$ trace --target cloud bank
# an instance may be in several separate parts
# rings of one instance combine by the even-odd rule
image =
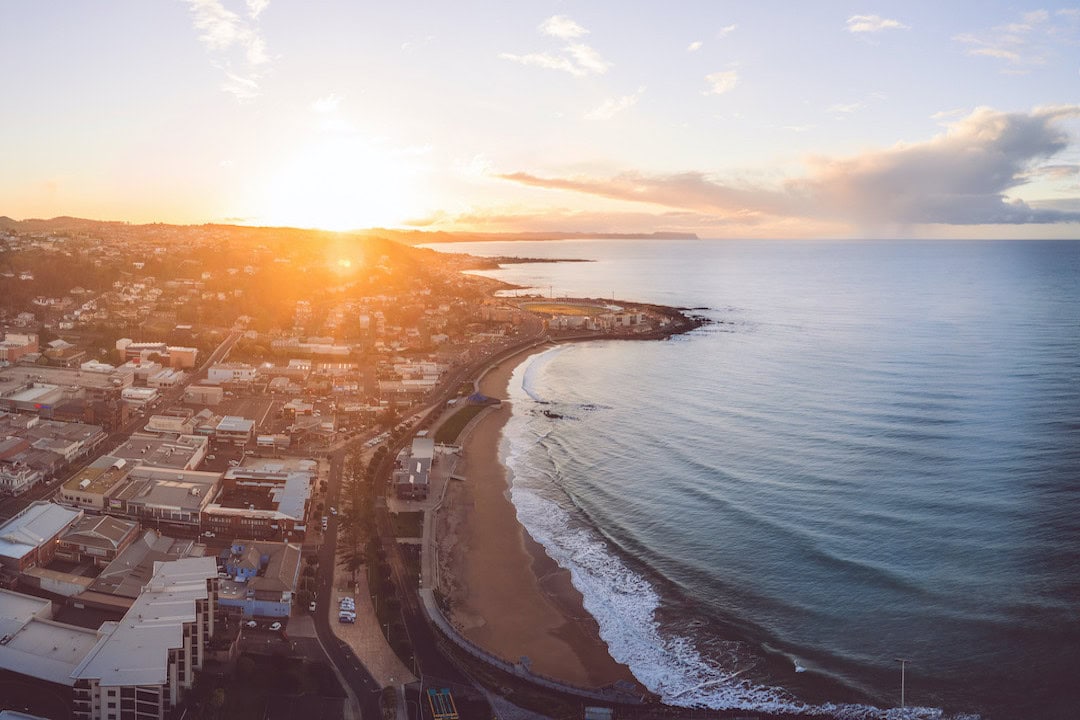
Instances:
[[[863,227],[904,226],[927,224],[962,225],[1080,222],[1080,211],[1029,204],[1008,194],[1029,181],[1047,161],[1068,147],[1070,139],[1060,126],[1061,120],[1080,117],[1080,105],[1039,108],[1029,113],[1008,113],[982,107],[949,125],[943,134],[922,142],[906,143],[845,158],[812,158],[807,161],[808,173],[771,187],[725,183],[698,171],[663,176],[629,172],[606,178],[548,178],[522,172],[499,175],[502,179],[531,187],[565,191],[652,205],[745,222],[759,222],[769,218],[838,221]],[[1062,166],[1046,164],[1055,172]]]

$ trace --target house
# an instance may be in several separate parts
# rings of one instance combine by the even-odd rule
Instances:
[[[239,607],[245,617],[289,617],[301,570],[301,548],[299,544],[291,543],[243,540],[235,540],[229,549],[223,553],[225,569],[230,577],[220,583],[219,602],[224,607]]]
[[[34,567],[43,566],[51,562],[56,552],[59,537],[74,523],[83,516],[82,511],[70,509],[50,502],[37,501],[0,525],[0,566],[15,572],[21,572]]]
[[[430,471],[434,458],[434,439],[426,437],[418,437],[413,440],[408,457],[393,473],[393,481],[395,493],[399,499],[423,499],[427,497],[430,489]]]
[[[135,540],[139,534],[139,527],[137,523],[109,516],[85,516],[73,524],[60,536],[55,556],[75,562],[92,562],[99,567],[105,567]]]

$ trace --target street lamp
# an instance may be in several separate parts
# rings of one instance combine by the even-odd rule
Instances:
[[[904,658],[895,658],[893,659],[901,664],[901,708],[905,708],[905,677],[906,663],[911,660]]]

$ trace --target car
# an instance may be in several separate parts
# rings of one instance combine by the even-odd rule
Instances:
[[[254,456],[255,454],[256,453],[252,450],[245,450],[244,454],[248,456]]]
[[[317,604],[316,601],[311,601],[309,604],[309,611],[311,612],[315,612],[317,608]]]
[[[330,509],[331,514],[335,516],[339,513],[338,512],[335,507],[331,506]]]
[[[342,612],[343,613],[339,613],[339,623],[355,623],[355,614]]]
[[[228,463],[230,467],[236,467],[240,464],[238,460],[229,460],[229,463]]]
[[[208,455],[206,457],[207,460],[216,460],[216,455],[212,454]]]
[[[211,538],[216,537],[215,533],[211,531],[206,531],[202,534],[206,537]]]
[[[257,626],[257,622],[253,620],[249,620],[249,621],[245,623],[246,627],[251,628],[256,628]]]
[[[275,621],[268,627],[272,631],[277,631],[281,630],[282,626],[283,625],[279,622]]]

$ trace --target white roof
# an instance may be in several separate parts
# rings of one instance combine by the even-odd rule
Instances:
[[[102,686],[159,685],[167,683],[169,649],[183,647],[183,624],[196,620],[196,600],[208,598],[206,579],[217,577],[216,561],[212,556],[156,563],[154,576],[119,623],[102,625],[102,631],[107,633],[72,675],[75,679],[98,679]]]
[[[32,504],[20,513],[9,520],[0,527],[0,556],[20,559],[48,540],[52,538],[82,515],[82,510],[72,510],[50,502],[39,501]]]
[[[0,589],[0,636],[7,638],[0,646],[0,668],[71,687],[74,682],[71,674],[98,642],[99,635],[97,631],[59,623],[48,619],[51,614],[51,601]]]
[[[411,456],[415,459],[429,459],[433,458],[434,452],[434,439],[427,437],[417,437],[412,441],[411,452]]]
[[[217,427],[218,432],[251,432],[254,426],[253,420],[237,416],[224,416],[219,423]]]

